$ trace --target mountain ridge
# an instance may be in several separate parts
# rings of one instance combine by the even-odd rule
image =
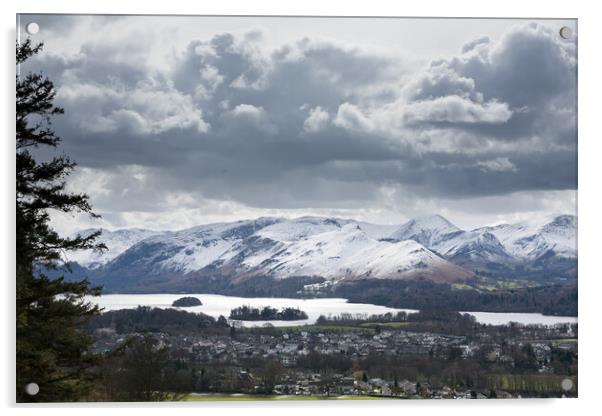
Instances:
[[[520,223],[478,228],[468,231],[460,229],[443,217],[436,215],[411,220],[399,226],[384,226],[342,218],[309,216],[292,219],[272,217],[200,225],[177,231],[156,231],[140,229],[102,230],[100,238],[110,249],[104,254],[76,253],[64,259],[85,271],[93,282],[118,290],[132,285],[186,288],[190,285],[235,285],[256,278],[267,278],[274,282],[295,278],[321,279],[334,282],[346,280],[377,279],[407,280],[424,278],[441,283],[463,282],[481,273],[487,273],[518,277],[522,275],[551,275],[568,278],[576,274],[576,251],[569,250],[576,231],[576,216],[561,215],[541,224]],[[90,229],[81,232],[94,232]]]

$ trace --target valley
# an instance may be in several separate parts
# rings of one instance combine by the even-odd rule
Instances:
[[[95,285],[101,286],[104,293],[209,293],[248,297],[343,297],[352,302],[376,304],[400,308],[536,313],[576,316],[577,311],[577,281],[576,216],[563,215],[526,222],[462,230],[440,215],[412,219],[402,225],[382,225],[330,217],[304,217],[293,219],[264,217],[253,220],[202,225],[179,231],[154,231],[138,229],[102,230],[100,239],[109,249],[102,253],[76,252],[64,259],[70,266],[72,272],[54,271],[55,275],[65,274],[68,280],[78,280],[86,276]],[[97,230],[84,230],[82,236]]]

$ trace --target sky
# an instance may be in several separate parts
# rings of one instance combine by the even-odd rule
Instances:
[[[43,71],[57,86],[56,103],[66,110],[51,125],[63,140],[59,149],[79,164],[68,180],[70,190],[87,193],[100,220],[81,215],[52,214],[53,224],[60,232],[71,233],[88,227],[178,229],[211,222],[230,221],[267,216],[296,217],[306,215],[334,216],[392,225],[416,217],[439,214],[465,229],[576,212],[577,185],[576,38],[562,39],[558,30],[565,25],[577,31],[573,20],[296,18],[21,15],[19,36],[25,39],[24,25],[35,21],[41,28],[32,40],[44,42],[44,51],[23,65],[20,72]],[[51,156],[46,150],[39,150],[38,158]]]

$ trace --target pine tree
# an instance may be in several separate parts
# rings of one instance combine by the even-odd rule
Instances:
[[[51,279],[44,274],[44,270],[62,268],[62,253],[72,250],[81,249],[103,250],[105,246],[95,242],[99,233],[71,238],[62,238],[49,224],[51,210],[67,213],[86,213],[94,216],[87,195],[67,192],[65,179],[76,165],[66,156],[57,156],[45,161],[37,161],[30,150],[43,146],[56,148],[60,141],[51,128],[51,118],[63,113],[63,109],[54,106],[55,90],[52,82],[41,74],[29,73],[16,79],[16,342],[16,396],[18,402],[45,401],[70,401],[83,400],[90,383],[89,367],[96,363],[96,357],[88,350],[92,340],[79,330],[79,326],[99,311],[98,307],[86,301],[84,296],[100,294],[100,289],[91,287],[88,281],[70,282],[63,278]],[[33,46],[29,39],[16,47],[16,62],[19,66],[42,49],[42,44]],[[38,383],[39,393],[33,396],[26,394],[25,387],[28,383]]]

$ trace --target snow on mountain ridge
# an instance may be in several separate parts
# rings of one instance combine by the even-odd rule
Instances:
[[[306,238],[312,235],[337,229],[346,223],[344,220],[342,225],[337,219],[323,218],[318,220],[314,217],[303,217],[294,220],[279,222],[268,226],[258,231],[258,235],[264,238],[268,238],[279,241],[294,241]]]
[[[514,260],[504,247],[494,235],[488,232],[466,231],[461,231],[450,236],[450,238],[441,242],[435,246],[434,250],[444,257],[465,267],[467,266],[479,268],[485,267],[490,264],[497,263],[509,266],[513,264]]]
[[[537,252],[537,256],[552,250],[559,255],[569,257],[575,250],[576,217],[560,216],[550,221],[540,221],[538,225],[526,224],[506,225],[463,231],[439,215],[412,220],[400,226],[385,226],[345,219],[322,217],[304,217],[293,219],[264,217],[253,220],[201,225],[178,231],[120,230],[103,232],[100,239],[109,245],[109,251],[101,256],[88,252],[70,254],[69,259],[91,270],[118,276],[124,272],[135,275],[207,273],[214,274],[271,276],[278,278],[297,276],[320,276],[331,279],[350,278],[405,278],[417,276],[428,276],[445,281],[472,275],[467,270],[487,270],[490,266],[512,268],[522,259],[517,254]]]
[[[168,247],[170,251],[176,251],[174,255],[168,256],[159,263],[159,267],[168,270],[188,272],[199,270],[217,261],[226,261],[238,254],[234,249],[240,241],[255,234],[265,227],[279,223],[280,219],[263,217],[256,220],[245,220],[232,223],[220,223],[204,225],[152,237],[139,243],[144,244],[159,243]]]
[[[80,235],[84,237],[88,236],[97,231],[102,231],[97,241],[104,243],[108,249],[100,253],[89,250],[79,250],[65,255],[65,260],[78,263],[80,265],[91,269],[95,269],[104,265],[140,241],[160,233],[161,232],[144,229],[133,228],[131,229],[121,229],[113,231],[102,229],[86,229],[79,232],[72,236]]]
[[[219,273],[223,269],[236,276],[251,275],[272,276],[278,280],[294,276],[318,276],[335,280],[343,278],[400,278],[426,276],[443,281],[453,281],[470,277],[472,273],[450,263],[413,241],[395,242],[380,240],[370,237],[356,221],[327,218],[304,217],[292,220],[264,219],[225,224],[211,224],[174,232],[165,232],[153,235],[139,241],[107,264],[110,273],[119,275],[121,270],[130,273],[133,269],[144,275],[203,273]]]
[[[405,223],[389,236],[389,238],[400,240],[413,240],[427,247],[433,247],[448,235],[461,231],[460,229],[443,217],[439,215],[433,215],[410,220]]]
[[[576,240],[577,218],[573,215],[560,215],[552,218],[544,218],[512,224],[504,224],[491,227],[485,227],[477,230],[485,230],[495,235],[504,246],[508,252],[517,257],[528,259],[535,259],[551,251],[560,257],[575,258],[577,254]]]
[[[346,277],[359,278],[363,277],[380,278],[406,277],[413,273],[428,274],[435,278],[448,279],[453,272],[456,279],[467,278],[472,274],[442,259],[416,242],[406,241],[395,243],[373,239],[366,234],[358,224],[349,223],[333,230],[317,233],[287,244],[285,249],[275,259],[264,272],[279,278],[295,276],[319,276],[331,279],[338,279]]]

